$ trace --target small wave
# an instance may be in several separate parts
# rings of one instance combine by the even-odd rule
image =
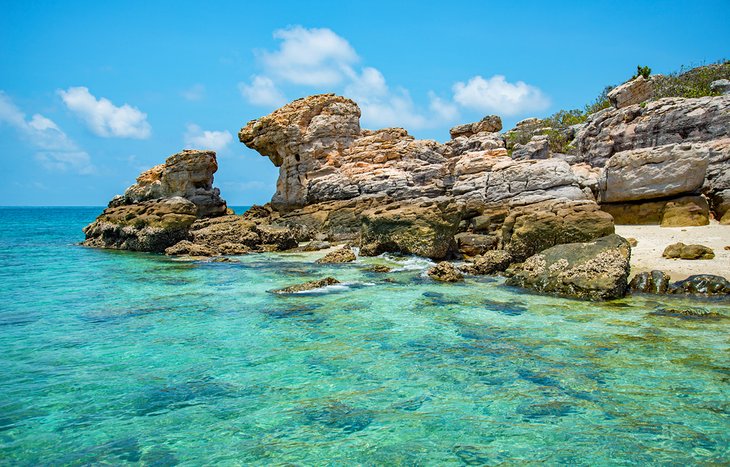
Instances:
[[[314,295],[334,293],[376,285],[375,283],[354,281],[356,282],[344,282],[312,289],[289,293],[292,295]]]
[[[390,253],[382,253],[379,257],[398,265],[392,269],[393,272],[414,271],[424,271],[436,265],[435,263],[428,258],[416,256],[397,256]]]

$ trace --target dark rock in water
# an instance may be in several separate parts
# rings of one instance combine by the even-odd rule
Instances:
[[[279,294],[289,294],[301,292],[320,288],[332,285],[338,284],[341,282],[336,279],[332,277],[327,277],[322,279],[311,281],[300,284],[294,285],[280,289],[272,290],[269,292]]]
[[[495,459],[482,451],[483,448],[467,445],[457,445],[451,450],[459,459],[462,462],[466,465],[475,465],[477,466],[490,465],[494,463]]]
[[[693,275],[684,280],[672,284],[669,288],[669,293],[676,294],[692,294],[714,296],[730,295],[730,281],[721,276],[706,274],[701,275]]]
[[[153,388],[144,394],[137,402],[137,414],[141,416],[151,416],[160,415],[169,411],[205,403],[200,399],[226,397],[231,395],[231,391],[226,385],[219,383],[212,378],[208,377],[176,384],[172,384]]]
[[[627,279],[629,271],[630,246],[624,238],[614,234],[586,243],[574,243],[555,246],[529,258],[524,262],[522,268],[506,281],[507,285],[523,287],[554,295],[591,300],[604,300],[624,297],[628,287]]]
[[[208,262],[217,263],[240,263],[240,260],[232,258],[224,257],[215,257],[217,258],[213,258]]]
[[[527,311],[527,307],[523,303],[519,302],[502,302],[486,299],[483,303],[487,309],[501,313],[510,316],[518,316],[522,314]]]
[[[629,290],[634,293],[640,293],[663,294],[667,293],[669,285],[670,276],[662,271],[656,270],[649,272],[643,272],[638,274],[633,277],[629,285]]]
[[[352,250],[348,247],[344,247],[326,254],[325,256],[315,261],[320,264],[330,264],[345,263],[352,262],[356,260],[356,256]]]
[[[457,299],[451,298],[442,293],[434,292],[425,292],[421,295],[426,299],[418,303],[426,306],[439,307],[445,307],[451,305],[457,305],[461,303]]]
[[[444,261],[439,263],[435,266],[428,270],[428,275],[433,279],[438,281],[447,282],[456,282],[463,281],[463,275],[457,271],[455,267],[451,263]]]
[[[413,411],[417,410],[426,402],[431,400],[431,397],[428,395],[422,395],[416,397],[401,401],[393,404],[391,407],[396,410]]]
[[[182,255],[191,256],[215,256],[217,252],[205,246],[193,243],[187,240],[183,240],[172,246],[165,249],[165,254],[169,256],[178,256]]]
[[[268,309],[264,312],[269,316],[276,319],[311,316],[315,315],[316,310],[323,306],[320,304],[295,304],[285,308]]]
[[[371,411],[352,407],[342,403],[336,402],[313,410],[307,410],[305,413],[307,420],[320,424],[328,428],[339,429],[346,433],[352,433],[364,430],[371,424],[374,417]]]
[[[714,258],[714,252],[711,248],[701,245],[691,244],[693,245],[686,245],[680,242],[678,243],[672,244],[666,247],[662,255],[663,257],[673,259],[679,258],[688,260],[705,259],[709,260]]]
[[[576,409],[574,405],[566,402],[556,401],[552,401],[547,403],[523,405],[517,408],[517,413],[521,414],[527,420],[532,420],[550,417],[561,417],[576,413]]]
[[[674,317],[687,320],[717,320],[726,319],[727,317],[719,313],[700,308],[658,308],[658,309],[650,313],[650,315],[657,316],[663,316]]]
[[[379,264],[369,266],[364,270],[368,272],[382,273],[386,273],[391,272],[392,268],[388,266]]]
[[[510,253],[504,250],[492,250],[494,251],[489,251],[480,256],[475,257],[472,263],[460,268],[465,272],[469,274],[480,275],[489,275],[505,271],[509,266],[512,260]]]

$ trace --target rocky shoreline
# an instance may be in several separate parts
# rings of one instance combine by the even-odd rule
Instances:
[[[536,119],[527,119],[503,134],[501,119],[495,116],[452,128],[450,142],[418,140],[399,127],[373,131],[360,128],[360,111],[355,101],[329,93],[296,100],[242,127],[238,139],[279,167],[279,178],[271,204],[254,207],[241,216],[231,213],[212,181],[218,166],[214,152],[187,150],[169,157],[166,162],[143,173],[123,195],[115,197],[98,219],[84,229],[86,246],[194,256],[238,255],[254,252],[292,250],[302,242],[323,246],[342,243],[358,247],[360,256],[374,256],[389,253],[423,256],[435,260],[463,259],[469,263],[464,271],[452,271],[446,262],[434,275],[458,279],[459,274],[508,274],[508,284],[548,294],[594,300],[617,299],[629,292],[631,247],[627,240],[615,234],[615,224],[650,224],[690,228],[716,222],[725,228],[730,245],[730,95],[708,97],[647,100],[651,83],[640,76],[613,90],[612,107],[590,115],[586,122],[570,127],[570,152],[554,153]],[[667,290],[710,295],[730,295],[722,277],[700,279],[703,285],[679,286]],[[347,247],[324,262],[352,261],[355,257]],[[525,144],[512,144],[517,131]],[[643,292],[659,289],[648,286],[632,290]]]

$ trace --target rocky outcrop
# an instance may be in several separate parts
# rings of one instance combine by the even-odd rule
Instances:
[[[501,131],[502,127],[502,122],[500,117],[495,115],[491,115],[483,118],[481,121],[457,126],[450,130],[450,135],[453,140],[460,137],[469,137],[481,133],[493,133]]]
[[[493,251],[489,251],[482,255],[474,258],[471,263],[462,267],[463,271],[469,274],[478,275],[489,275],[505,271],[510,265],[512,261],[512,256],[506,250],[495,250]]]
[[[609,92],[607,96],[610,102],[613,107],[619,109],[648,100],[651,96],[653,91],[652,78],[647,79],[640,75],[625,83],[616,87]]]
[[[699,144],[681,143],[649,148],[644,148],[624,151],[614,154],[607,162],[600,178],[600,202],[610,203],[663,198],[687,194],[698,193],[705,180],[705,175],[709,162],[709,150],[707,145]]]
[[[696,244],[686,245],[680,242],[678,243],[672,244],[666,247],[662,254],[663,258],[693,260],[709,260],[714,258],[715,254],[711,248],[701,245]]]
[[[225,214],[227,207],[217,188],[213,188],[213,175],[217,169],[215,153],[211,151],[195,151],[187,150],[171,156],[164,163],[142,173],[135,184],[129,187],[122,196],[115,197],[99,217],[84,229],[86,240],[82,243],[87,246],[128,250],[160,252],[188,237],[188,230],[197,219]]]
[[[418,203],[410,203],[399,205],[388,205],[365,211],[362,215],[361,242],[360,254],[366,256],[375,256],[385,252],[395,252],[427,257],[435,259],[444,259],[454,255],[456,248],[454,238],[460,222],[460,212],[453,210],[450,206],[430,201],[422,201]]]
[[[524,145],[520,144],[516,144],[513,149],[512,158],[516,160],[545,159],[549,158],[550,155],[548,135],[537,135],[532,137],[530,141]]]
[[[709,206],[707,200],[702,196],[685,196],[668,200],[654,200],[619,203],[602,203],[600,209],[612,215],[616,224],[623,225],[659,224],[666,227],[700,226],[709,224]]]
[[[630,246],[626,240],[614,234],[586,243],[577,243],[557,245],[528,258],[523,264],[522,269],[507,280],[507,284],[531,289],[543,293],[567,297],[595,300],[604,300],[624,297],[628,287],[627,279],[629,272]]]
[[[189,228],[189,238],[193,243],[206,246],[222,254],[234,255],[252,252],[273,251],[283,251],[298,247],[294,232],[286,227],[254,222],[237,215],[198,220]]]
[[[467,232],[463,232],[455,235],[454,237],[460,254],[467,257],[472,257],[483,254],[488,251],[496,248],[498,243],[498,239],[496,235],[487,235]]]
[[[675,283],[670,286],[669,292],[673,294],[685,294],[711,296],[725,296],[730,295],[730,281],[720,276],[707,274],[694,275],[684,280]]]
[[[552,200],[516,208],[506,217],[501,230],[501,239],[502,247],[509,252],[515,262],[520,262],[535,254],[552,246],[564,243],[587,242],[614,233],[614,225],[612,217],[599,209],[595,203],[587,201]]]
[[[352,250],[348,247],[344,247],[328,253],[324,256],[316,261],[316,263],[321,264],[332,264],[345,263],[352,262],[356,260],[356,256]]]
[[[217,252],[205,246],[196,244],[187,240],[183,240],[172,246],[165,249],[165,254],[169,256],[199,256],[201,257],[216,256]]]
[[[450,262],[442,261],[427,271],[428,276],[435,280],[443,282],[457,282],[465,280],[463,276]]]
[[[630,105],[620,109],[607,109],[592,115],[578,132],[574,141],[579,159],[599,167],[603,167],[610,157],[619,152],[628,150],[688,142],[710,141],[730,136],[730,96],[717,96],[696,98],[665,98],[643,104]]]

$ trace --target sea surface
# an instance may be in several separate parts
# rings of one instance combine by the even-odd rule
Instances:
[[[435,283],[423,275],[426,259],[390,257],[361,258],[354,264],[323,266],[312,263],[320,254],[259,254],[239,257],[240,263],[187,262],[158,255],[89,249],[77,245],[84,238],[81,230],[102,208],[0,208],[0,465],[354,465],[483,465],[539,463],[581,465],[686,465],[730,463],[730,328],[729,320],[685,319],[654,314],[664,307],[696,307],[730,316],[729,302],[643,296],[600,304],[537,296],[504,286],[501,278],[478,277],[456,285]],[[271,294],[269,290],[331,275],[346,284],[290,297]],[[366,264],[388,264],[396,269],[387,275],[364,271]]]

